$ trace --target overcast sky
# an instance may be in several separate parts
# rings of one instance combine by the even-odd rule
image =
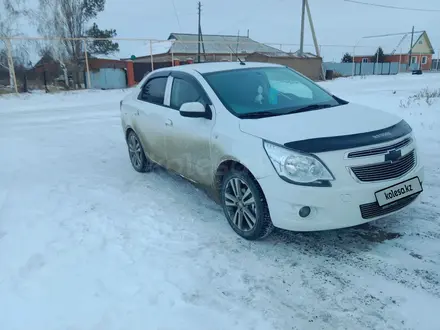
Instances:
[[[372,3],[415,8],[438,9],[439,12],[425,12],[398,10],[366,6],[347,2],[343,0],[309,0],[319,44],[328,45],[354,45],[359,38],[364,36],[411,31],[412,25],[418,30],[426,30],[435,49],[440,48],[440,0],[361,0]],[[204,34],[237,34],[238,29],[243,36],[249,28],[251,38],[261,42],[298,44],[300,35],[301,0],[202,0],[202,28]],[[197,0],[174,0],[176,11],[174,9],[173,0],[107,0],[105,11],[99,15],[97,22],[101,28],[115,28],[119,37],[167,39],[171,32],[197,33]],[[343,52],[353,50],[333,47],[322,47],[327,60],[339,60]],[[127,56],[145,46],[140,42],[121,42],[121,55]],[[309,28],[307,24],[306,44],[313,44]],[[297,50],[298,46],[288,46],[282,50]],[[311,46],[306,49],[312,51]]]

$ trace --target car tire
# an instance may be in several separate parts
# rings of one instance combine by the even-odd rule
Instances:
[[[274,228],[270,216],[266,200],[262,190],[251,174],[246,170],[237,170],[233,169],[224,176],[221,187],[221,203],[226,217],[230,225],[235,232],[242,237],[248,240],[255,240],[262,239],[270,235]]]
[[[134,131],[130,131],[127,137],[127,143],[130,160],[133,167],[136,171],[141,173],[148,172],[152,171],[152,162],[146,156],[142,146],[140,140]]]

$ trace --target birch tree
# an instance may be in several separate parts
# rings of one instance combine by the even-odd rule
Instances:
[[[25,10],[21,8],[25,6],[25,0],[0,0],[0,67],[7,70],[9,72],[10,88],[15,89],[14,79],[15,73],[15,67],[21,65],[21,66],[25,65],[26,59],[29,55],[23,42],[16,41],[15,44],[11,42],[10,38],[16,37],[21,35],[19,28],[19,19],[25,15]]]
[[[57,39],[57,42],[52,42],[53,54],[64,54],[56,57],[61,64],[64,55],[68,58],[70,62],[76,66],[76,81],[78,84],[79,78],[79,66],[85,54],[85,45],[82,39],[89,37],[111,38],[116,35],[116,30],[100,30],[96,24],[92,25],[92,21],[104,10],[105,0],[39,0],[39,9],[37,13],[38,29],[41,34],[52,39]],[[108,39],[103,41],[91,41],[89,55],[91,50],[98,54],[108,54],[119,50],[119,45]]]

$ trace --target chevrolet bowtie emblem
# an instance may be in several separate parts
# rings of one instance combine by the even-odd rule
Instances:
[[[394,162],[400,159],[402,156],[401,150],[390,150],[385,156],[385,161],[388,162]]]

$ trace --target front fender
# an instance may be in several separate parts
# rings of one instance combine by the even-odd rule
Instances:
[[[240,140],[238,141],[226,136],[218,136],[216,143],[213,143],[211,152],[214,166],[213,170],[215,175],[222,164],[229,161],[233,161],[241,164],[249,170],[256,179],[260,179],[274,174],[274,169],[264,149],[262,139],[257,137],[246,134],[240,134]]]

